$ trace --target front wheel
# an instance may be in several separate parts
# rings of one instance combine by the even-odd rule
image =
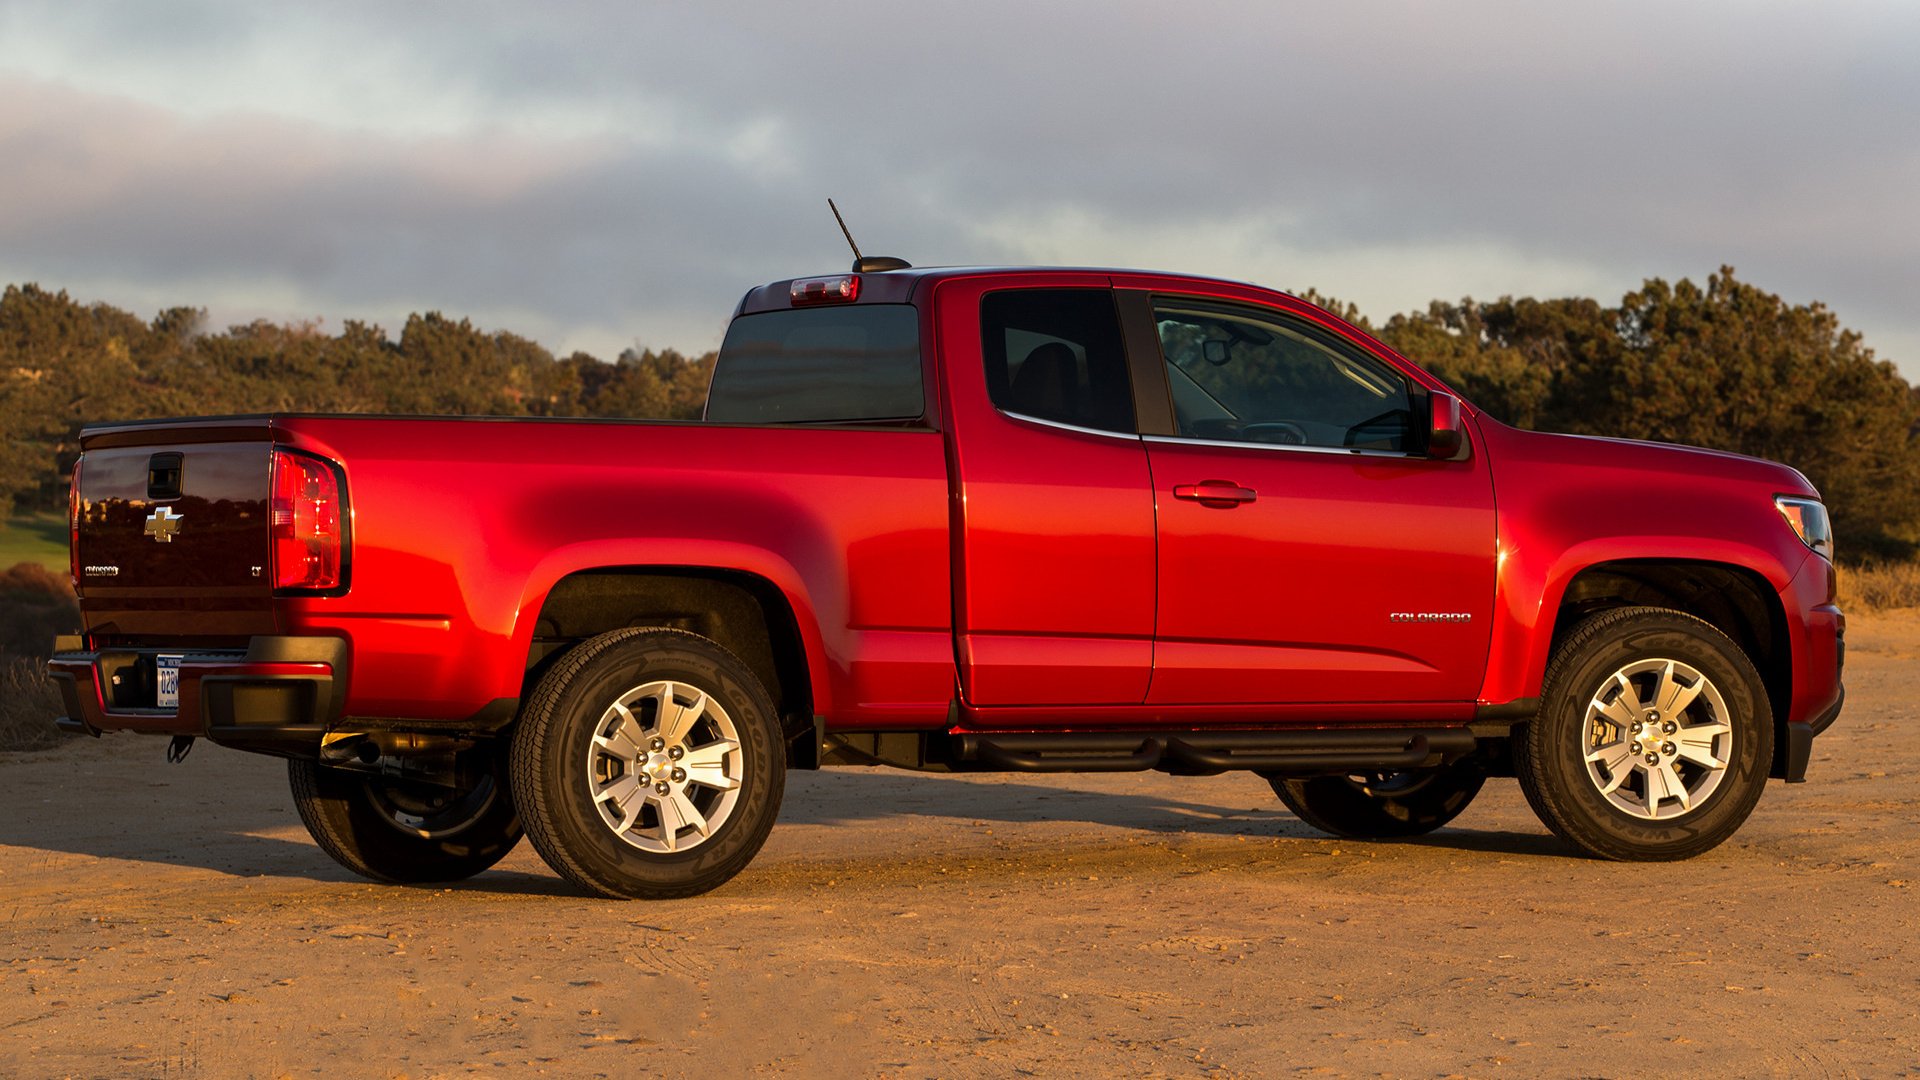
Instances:
[[[523,832],[497,755],[476,781],[463,789],[386,778],[300,759],[289,760],[289,782],[299,815],[318,845],[337,862],[360,875],[378,881],[404,883],[452,881],[468,878],[494,865],[517,845]]]
[[[1303,778],[1267,777],[1277,796],[1304,823],[1323,832],[1354,839],[1391,839],[1424,835],[1448,823],[1466,808],[1482,787],[1486,775],[1477,763],[1465,761],[1435,768],[1378,773]]]
[[[1721,844],[1746,820],[1760,797],[1773,756],[1774,723],[1760,674],[1742,649],[1711,625],[1678,611],[1648,607],[1612,609],[1589,617],[1568,634],[1549,665],[1539,714],[1516,732],[1515,763],[1523,793],[1549,829],[1591,855],[1614,860],[1651,861],[1689,858]]]
[[[762,846],[777,815],[784,786],[784,743],[776,706],[749,667],[715,641],[679,630],[629,628],[600,635],[573,648],[540,680],[519,721],[512,747],[512,786],[531,840],[552,868],[583,889],[608,897],[660,899],[693,896],[719,886],[743,869]]]

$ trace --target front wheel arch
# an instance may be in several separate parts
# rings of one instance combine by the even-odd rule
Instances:
[[[1629,607],[1656,607],[1685,613],[1713,627],[1743,649],[1761,676],[1774,722],[1774,754],[1768,774],[1778,779],[1786,776],[1788,744],[1787,730],[1793,691],[1791,640],[1782,599],[1761,573],[1738,565],[1700,560],[1659,558],[1615,560],[1588,565],[1572,577],[1560,596],[1550,638],[1549,661],[1581,621],[1602,612]]]

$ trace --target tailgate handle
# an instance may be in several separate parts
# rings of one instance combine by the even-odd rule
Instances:
[[[165,452],[152,455],[149,463],[147,485],[147,499],[154,501],[159,501],[179,498],[182,490],[183,454],[176,452]]]
[[[1254,490],[1228,481],[1208,480],[1194,485],[1176,485],[1172,492],[1177,499],[1196,501],[1205,507],[1221,509],[1232,509],[1240,504],[1255,501],[1257,494]]]

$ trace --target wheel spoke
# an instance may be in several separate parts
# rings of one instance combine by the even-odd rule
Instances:
[[[1691,809],[1693,796],[1678,775],[1671,760],[1664,760],[1654,770],[1662,776],[1665,787],[1681,804],[1683,812]]]
[[[1601,786],[1600,790],[1603,795],[1610,794],[1619,789],[1640,765],[1636,755],[1628,754],[1617,766],[1610,768],[1610,778],[1606,784]]]
[[[635,777],[630,775],[621,777],[600,789],[596,796],[598,802],[609,804],[619,813],[621,819],[615,832],[625,833],[635,825],[638,819],[637,806],[638,797],[644,789]]]
[[[1616,673],[1613,678],[1620,691],[1613,704],[1603,710],[1610,718],[1625,715],[1627,725],[1640,720],[1644,714],[1645,708],[1630,679],[1623,673]]]
[[[706,818],[687,796],[684,789],[676,789],[663,802],[673,806],[676,817],[685,824],[692,826],[703,838],[710,835],[711,827]]]
[[[1657,816],[1659,804],[1666,799],[1683,793],[1684,789],[1678,782],[1677,776],[1664,764],[1657,766],[1649,766],[1644,771],[1647,778],[1646,793],[1646,812],[1648,817]]]
[[[631,712],[623,705],[615,703],[611,708],[621,718],[610,733],[596,733],[593,737],[594,744],[609,755],[629,763],[645,752],[636,741],[635,735],[637,724]]]
[[[1654,698],[1657,707],[1665,718],[1676,720],[1700,694],[1706,684],[1703,678],[1688,686],[1680,683],[1674,678],[1675,662],[1668,660],[1662,673]]]
[[[682,802],[670,796],[649,796],[650,801],[656,806],[660,823],[661,841],[667,851],[676,851],[679,829],[687,823],[681,817]]]
[[[697,691],[694,703],[688,706],[680,706],[674,696],[675,684],[668,683],[660,696],[657,726],[659,735],[669,746],[682,743],[693,726],[706,712],[709,700],[704,691]]]
[[[1599,708],[1599,713],[1618,727],[1624,732],[1630,729],[1632,724],[1641,719],[1637,705],[1637,699],[1631,697],[1631,689],[1615,698],[1613,702]]]
[[[1725,760],[1714,756],[1713,745],[1716,738],[1730,731],[1727,724],[1714,723],[1688,726],[1681,729],[1675,737],[1679,757],[1712,769],[1725,769],[1729,763]]]
[[[1627,740],[1623,739],[1592,750],[1585,756],[1588,763],[1598,763],[1606,768],[1611,779],[1607,791],[1617,787],[1631,770],[1632,763],[1636,757]]]
[[[726,757],[739,749],[739,742],[732,740],[719,740],[690,750],[680,761],[680,767],[686,772],[688,781],[721,790],[732,790],[740,786],[740,781],[726,773]]]

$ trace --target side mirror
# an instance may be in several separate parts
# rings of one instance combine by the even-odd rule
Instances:
[[[1429,394],[1430,414],[1426,444],[1426,454],[1429,458],[1446,460],[1458,457],[1464,446],[1460,399],[1448,393],[1436,391]]]

